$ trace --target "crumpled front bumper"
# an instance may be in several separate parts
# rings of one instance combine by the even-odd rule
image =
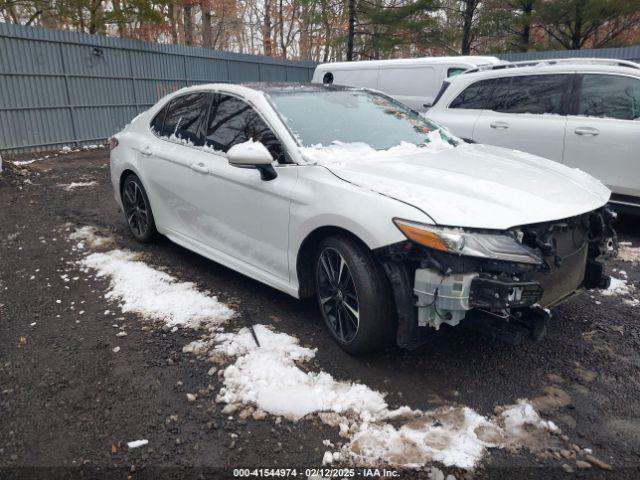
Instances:
[[[532,338],[540,338],[550,314],[548,309],[567,299],[580,288],[606,288],[610,281],[604,270],[603,260],[617,253],[617,239],[611,225],[614,215],[605,208],[576,218],[523,228],[524,236],[530,244],[539,246],[544,263],[538,266],[472,259],[429,250],[422,247],[400,245],[382,260],[393,288],[398,312],[398,345],[410,348],[419,344],[427,331],[438,330],[443,323],[454,326],[465,320],[465,324],[486,325],[487,330],[510,322],[509,328],[528,329]],[[493,337],[515,338],[513,334],[501,332]],[[423,258],[416,254],[416,249],[423,254]],[[406,252],[404,258],[399,252]]]

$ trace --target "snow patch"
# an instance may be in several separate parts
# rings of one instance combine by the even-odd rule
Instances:
[[[636,263],[640,262],[640,247],[633,247],[631,242],[620,242],[619,247],[618,254],[618,258],[623,261],[629,262]]]
[[[84,267],[94,269],[97,277],[109,278],[110,284],[109,290],[104,298],[119,301],[122,311],[136,313],[150,320],[161,320],[170,325],[184,325],[196,328],[202,326],[216,326],[231,318],[234,312],[209,293],[199,291],[193,282],[179,282],[175,277],[155,269],[138,260],[139,255],[129,251],[113,250],[103,253],[92,253],[79,262]]]
[[[76,248],[79,250],[83,250],[87,244],[90,248],[100,248],[112,244],[114,240],[110,237],[98,235],[96,227],[90,226],[83,226],[70,233],[68,237],[70,240],[77,241]]]
[[[277,333],[262,325],[255,325],[254,330],[261,346],[256,345],[250,330],[246,327],[235,333],[218,333],[209,340],[197,342],[193,349],[220,361],[226,356],[236,360],[221,372],[224,384],[216,400],[238,410],[242,405],[255,406],[268,413],[296,421],[308,415],[316,414],[324,422],[339,429],[339,434],[349,441],[337,452],[326,451],[323,456],[323,464],[330,464],[339,459],[362,465],[378,466],[382,463],[397,467],[421,468],[435,461],[470,470],[477,465],[489,448],[544,448],[560,430],[551,422],[543,421],[528,401],[520,400],[517,404],[498,408],[500,413],[492,418],[486,417],[465,406],[446,406],[430,411],[414,410],[407,406],[396,409],[390,409],[381,393],[361,384],[337,380],[325,372],[314,372],[300,366],[315,356],[315,350],[300,346],[297,339],[284,333]]]
[[[230,333],[219,333],[214,340],[219,343],[214,349],[214,353],[237,358],[236,362],[224,370],[224,385],[218,396],[219,401],[231,404],[239,403],[254,405],[267,412],[293,420],[297,420],[311,413],[323,411],[332,411],[338,413],[350,412],[365,418],[374,417],[386,409],[386,404],[382,395],[361,384],[337,381],[330,375],[324,372],[305,372],[296,365],[297,361],[309,360],[315,356],[315,350],[300,346],[297,339],[284,333],[276,333],[261,325],[256,325],[254,329],[260,343],[258,348],[249,329],[242,329],[238,334]]]
[[[621,279],[611,276],[611,281],[610,285],[607,289],[599,290],[599,293],[604,296],[630,296],[635,290],[634,286],[627,283],[626,279]]]
[[[140,439],[142,440],[138,440],[127,442],[127,445],[129,449],[133,449],[141,447],[146,445],[149,443],[147,439]]]
[[[97,181],[90,181],[88,182],[71,182],[73,183],[67,185],[63,185],[63,188],[67,191],[72,191],[76,189],[76,188],[91,187],[97,185]]]
[[[439,130],[432,130],[427,135],[428,143],[418,145],[406,142],[402,142],[398,145],[386,150],[376,150],[366,143],[361,142],[347,143],[335,141],[329,146],[324,146],[320,144],[309,147],[300,147],[300,151],[304,158],[311,163],[328,164],[341,164],[346,162],[380,160],[388,159],[399,156],[416,154],[426,152],[437,152],[443,150],[454,148],[454,146],[448,143],[442,136]]]

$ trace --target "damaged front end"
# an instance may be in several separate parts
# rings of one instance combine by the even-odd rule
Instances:
[[[398,219],[394,222],[409,240],[379,249],[375,252],[386,271],[393,289],[398,316],[397,344],[404,348],[416,348],[432,329],[438,330],[442,324],[456,326],[463,320],[466,325],[494,338],[517,344],[527,337],[537,340],[544,335],[551,308],[564,300],[581,288],[607,288],[611,279],[604,273],[604,260],[617,255],[617,238],[612,226],[616,215],[606,207],[564,220],[523,226],[502,232],[490,231],[467,231],[463,229],[419,224]]]

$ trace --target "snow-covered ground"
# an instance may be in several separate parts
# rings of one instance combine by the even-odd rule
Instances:
[[[551,422],[543,420],[527,400],[519,400],[515,404],[498,407],[494,416],[485,416],[464,405],[444,405],[438,409],[423,411],[404,406],[392,407],[387,404],[384,394],[358,382],[336,379],[326,371],[312,369],[308,363],[315,357],[316,350],[301,345],[295,337],[260,324],[239,329],[233,327],[234,311],[209,292],[199,290],[195,284],[182,281],[145,263],[140,255],[129,251],[115,249],[90,253],[78,262],[84,271],[109,280],[109,288],[104,298],[118,302],[122,311],[136,313],[148,320],[201,329],[203,338],[184,347],[185,351],[207,359],[222,367],[219,373],[224,383],[216,398],[226,413],[242,412],[257,419],[270,415],[297,421],[313,415],[336,429],[345,441],[340,447],[325,441],[328,448],[322,459],[325,464],[337,462],[369,466],[386,465],[408,468],[421,468],[434,462],[467,469],[476,467],[490,448],[527,447],[534,451],[558,442],[559,429]],[[70,233],[69,240],[82,243],[83,248],[101,248],[109,243],[95,228],[87,226]]]
[[[122,311],[136,313],[149,320],[160,320],[169,325],[178,325],[196,328],[200,327],[213,328],[231,318],[234,314],[233,310],[217,300],[217,298],[209,293],[200,291],[194,283],[178,281],[175,277],[151,267],[139,259],[139,255],[126,250],[110,250],[112,251],[92,253],[80,261],[80,265],[88,269],[92,269],[98,278],[107,278],[110,283],[110,290],[105,294],[105,298],[119,302]]]

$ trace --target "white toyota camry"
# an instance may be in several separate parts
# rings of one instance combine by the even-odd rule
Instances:
[[[603,260],[618,251],[612,214],[606,206],[611,192],[595,179],[579,170],[514,150],[464,143],[406,106],[381,93],[361,89],[287,84],[246,85],[210,84],[182,89],[165,97],[111,139],[111,175],[116,200],[122,207],[132,235],[141,242],[149,242],[159,233],[193,251],[298,298],[315,296],[331,336],[348,352],[358,354],[378,349],[393,341],[406,349],[419,345],[430,331],[462,323],[514,344],[527,337],[538,339],[543,335],[551,308],[581,288],[607,287]]]

